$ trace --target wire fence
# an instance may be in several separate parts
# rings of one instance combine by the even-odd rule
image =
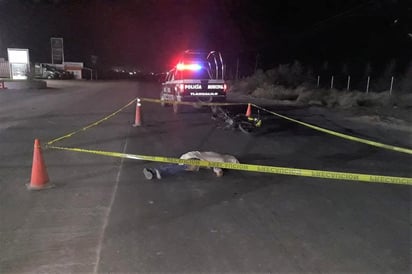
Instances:
[[[367,76],[359,78],[354,77],[350,75],[317,75],[316,80],[316,88],[321,88],[343,90],[348,91],[355,90],[369,92],[376,92],[389,91],[390,94],[392,94],[393,90],[399,87],[397,80],[394,76],[389,76],[376,79],[370,76]]]
[[[349,64],[333,64],[326,62],[314,66],[310,65],[304,65],[296,60],[291,63],[277,64],[270,68],[263,69],[261,56],[249,54],[251,55],[233,56],[226,61],[226,72],[227,79],[235,81],[250,78],[258,82],[264,82],[267,84],[279,85],[289,88],[295,88],[300,85],[304,85],[320,89],[333,89],[343,91],[380,92],[398,92],[407,93],[412,92],[412,62],[405,62],[402,65],[392,61],[386,64],[375,65],[369,63]]]

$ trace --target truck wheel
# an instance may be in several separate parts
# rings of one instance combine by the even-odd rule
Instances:
[[[161,107],[163,107],[167,106],[167,103],[165,101],[167,100],[164,99],[164,95],[163,90],[160,94],[160,103]]]
[[[175,114],[179,113],[179,104],[175,102],[173,104],[173,111]]]

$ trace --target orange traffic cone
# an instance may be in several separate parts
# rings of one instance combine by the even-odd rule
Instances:
[[[245,115],[248,117],[252,116],[251,115],[251,105],[249,102],[248,105],[247,110]]]
[[[135,114],[135,124],[134,122],[133,127],[141,126],[141,109],[140,111],[141,106],[140,99],[137,99],[136,109]]]
[[[52,186],[54,186],[49,183],[49,179],[44,161],[42,154],[40,142],[38,139],[35,139],[34,145],[34,149],[32,166],[31,179],[30,184],[27,184],[27,188],[30,190],[40,190],[52,187]]]

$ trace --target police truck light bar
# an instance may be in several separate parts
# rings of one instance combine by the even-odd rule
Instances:
[[[176,67],[178,71],[185,70],[191,70],[196,71],[201,69],[202,67],[198,64],[190,64],[178,63]]]

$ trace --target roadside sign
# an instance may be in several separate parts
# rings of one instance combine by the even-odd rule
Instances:
[[[63,64],[64,62],[64,57],[63,42],[63,38],[55,38],[53,37],[50,39],[51,43],[51,50],[52,64]]]
[[[13,80],[14,79],[24,80],[28,78],[29,68],[30,61],[29,60],[29,49],[9,48],[6,50],[8,51],[8,55],[10,67],[10,76]]]

